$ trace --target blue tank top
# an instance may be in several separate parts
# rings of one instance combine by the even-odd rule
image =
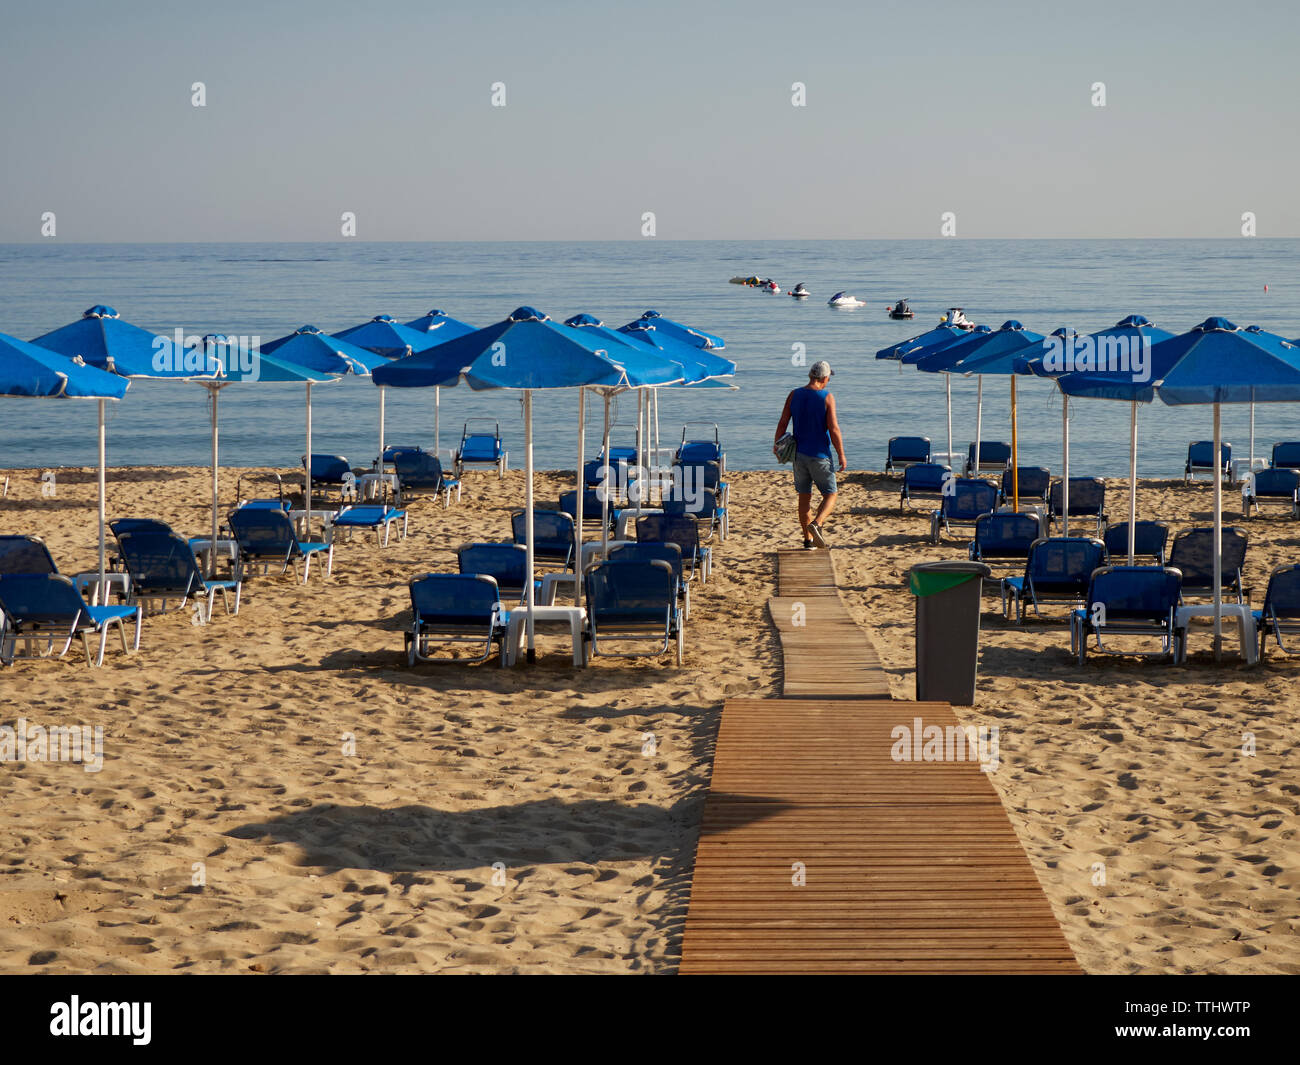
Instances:
[[[830,394],[828,389],[816,390],[806,387],[793,390],[790,406],[797,454],[817,458],[830,458],[832,445],[827,423],[827,400]]]

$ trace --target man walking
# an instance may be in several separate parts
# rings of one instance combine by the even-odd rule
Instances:
[[[795,487],[798,498],[798,516],[803,535],[805,549],[827,546],[823,527],[833,511],[837,494],[836,475],[831,459],[833,447],[841,472],[846,469],[846,459],[834,401],[828,387],[833,372],[826,361],[818,361],[810,368],[808,384],[791,392],[788,396],[776,430],[776,441],[780,440],[792,419],[796,446],[793,467]],[[811,496],[814,483],[822,496],[815,517],[811,512]]]

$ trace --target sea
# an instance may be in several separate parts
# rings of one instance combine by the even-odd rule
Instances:
[[[92,304],[111,304],[127,321],[161,334],[249,336],[269,341],[310,323],[331,334],[385,313],[405,322],[436,308],[479,327],[499,321],[524,304],[560,320],[584,311],[618,327],[649,310],[722,336],[737,368],[733,390],[663,389],[659,399],[660,446],[718,434],[731,469],[778,469],[770,448],[783,401],[817,359],[829,361],[850,469],[880,469],[892,435],[925,435],[947,450],[945,377],[875,358],[875,351],[932,328],[949,306],[995,328],[1011,318],[1044,335],[1061,326],[1092,333],[1137,312],[1176,334],[1215,314],[1292,338],[1300,334],[1300,240],[1244,238],[1222,240],[661,241],[550,243],[0,244],[0,332],[28,340],[79,318]],[[193,383],[137,380],[122,401],[108,404],[107,451],[109,465],[208,465],[210,458],[209,393]],[[388,444],[454,448],[470,420],[478,431],[498,426],[515,468],[523,465],[524,433],[519,392],[440,389],[436,437],[433,389],[386,389],[385,439]],[[222,466],[296,466],[304,450],[305,406],[302,385],[243,383],[222,390],[219,413]],[[88,467],[96,462],[94,403],[0,398],[0,468]],[[367,378],[351,378],[313,388],[313,451],[344,455],[354,466],[371,463],[379,448],[379,392]],[[1071,474],[1122,477],[1128,472],[1129,404],[1079,399],[1070,405]],[[1139,411],[1139,475],[1154,478],[1180,477],[1189,441],[1211,437],[1210,407],[1166,407],[1159,400]],[[1061,396],[1048,379],[1018,379],[1019,462],[1059,470],[1062,458]],[[536,393],[534,453],[538,469],[574,469],[578,429],[577,392]],[[1259,404],[1255,411],[1255,453],[1266,456],[1274,440],[1300,438],[1300,410],[1289,404]],[[983,380],[982,439],[1010,441],[1010,379],[990,375]],[[952,377],[953,445],[962,450],[975,436],[978,381]],[[1222,433],[1240,459],[1250,453],[1250,409],[1225,406]],[[614,445],[633,443],[636,400],[627,393],[612,403]],[[603,409],[598,401],[587,404],[587,455],[597,449]],[[729,283],[730,277],[773,277],[784,291],[778,295]],[[832,309],[826,299],[842,290],[866,302],[857,310]],[[908,298],[916,319],[893,322],[886,308]],[[784,294],[798,282],[813,291],[803,302]]]

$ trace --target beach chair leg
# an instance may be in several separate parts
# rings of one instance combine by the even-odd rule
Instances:
[[[684,628],[679,617],[678,619],[676,637],[675,662],[676,666],[680,668],[684,663]]]
[[[237,581],[235,589],[235,607],[233,613],[238,616],[238,614],[241,602],[242,586],[242,582]]]
[[[140,647],[141,633],[143,617],[143,609],[137,606],[135,617],[134,651],[138,652]]]

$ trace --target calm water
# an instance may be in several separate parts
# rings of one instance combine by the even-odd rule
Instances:
[[[880,468],[889,436],[919,433],[945,444],[943,378],[874,359],[875,350],[930,328],[950,304],[995,327],[1010,317],[1043,334],[1063,324],[1090,333],[1135,312],[1176,333],[1215,313],[1292,337],[1300,335],[1300,240],[1241,239],[1217,241],[1019,241],[495,243],[434,244],[0,245],[0,331],[28,339],[73,320],[94,303],[111,304],[130,322],[157,331],[278,337],[307,322],[334,332],[385,312],[405,322],[435,307],[479,326],[495,322],[523,303],[561,319],[584,310],[618,326],[650,308],[724,336],[728,355],[739,364],[738,392],[663,392],[661,434],[665,442],[679,440],[684,422],[718,424],[733,468],[774,468],[769,443],[786,391],[807,379],[790,361],[795,345],[804,345],[808,360],[830,360],[851,468]],[[207,392],[195,384],[137,381],[123,402],[109,406],[108,451],[110,464],[206,464],[209,460]],[[301,385],[238,385],[224,390],[220,411],[223,465],[294,465],[303,451],[304,407]],[[0,466],[91,465],[95,462],[93,403],[0,399]],[[378,391],[366,380],[351,379],[313,389],[314,450],[344,454],[357,466],[372,459],[378,448]],[[1078,401],[1071,409],[1072,474],[1122,476],[1127,470],[1128,406],[1104,401]],[[1210,436],[1210,408],[1168,408],[1158,402],[1140,413],[1142,476],[1180,476],[1188,440]],[[522,416],[517,392],[475,393],[464,387],[442,391],[441,445],[451,446],[469,417],[498,418],[515,467],[522,465]],[[1060,467],[1060,398],[1049,381],[1020,380],[1020,461]],[[538,468],[573,468],[576,437],[576,392],[539,395],[535,403]],[[433,445],[433,392],[388,389],[387,442]],[[1288,404],[1257,408],[1257,453],[1278,439],[1300,439],[1300,412]],[[1008,379],[989,377],[984,382],[984,437],[1009,440]],[[960,448],[974,436],[976,381],[957,377],[954,381],[954,439]],[[815,295],[804,303],[726,283],[732,275],[773,276],[785,289],[804,281]],[[1224,435],[1244,457],[1248,446],[1248,408],[1225,408]],[[635,402],[625,397],[618,408],[614,442],[631,444]],[[831,311],[825,298],[841,288],[869,303],[856,311]],[[909,296],[918,316],[912,323],[887,320],[885,304]],[[600,405],[589,405],[590,448],[599,432]]]

